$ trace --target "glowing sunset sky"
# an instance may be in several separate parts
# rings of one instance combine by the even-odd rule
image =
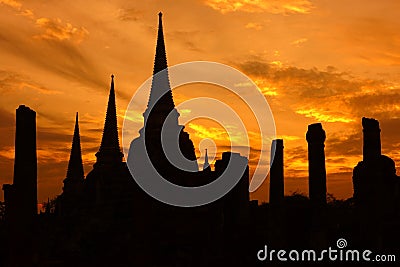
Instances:
[[[104,120],[111,73],[115,75],[119,124],[121,130],[124,113],[133,93],[152,73],[156,39],[157,13],[162,10],[168,62],[170,66],[180,63],[199,60],[220,62],[239,69],[255,81],[269,102],[275,118],[278,136],[284,138],[285,154],[285,194],[296,191],[307,192],[307,146],[305,135],[308,123],[321,122],[327,134],[326,146],[328,191],[340,199],[352,196],[351,171],[361,158],[362,151],[361,116],[373,117],[381,121],[382,152],[400,163],[400,19],[400,0],[371,1],[359,0],[275,0],[263,1],[249,0],[103,1],[30,1],[0,0],[0,135],[0,184],[12,182],[13,173],[15,110],[22,103],[37,111],[39,176],[39,202],[62,192],[62,181],[65,177],[74,124],[75,112],[79,110],[81,136],[85,175],[91,170],[99,147]],[[199,142],[206,137],[213,138],[218,147],[216,158],[225,149],[224,134],[218,124],[196,121],[186,126],[199,154]],[[252,197],[265,202],[268,198],[268,181]],[[176,104],[195,93],[181,89],[174,94]],[[222,91],[215,96],[224,96]],[[253,152],[257,150],[254,143]]]

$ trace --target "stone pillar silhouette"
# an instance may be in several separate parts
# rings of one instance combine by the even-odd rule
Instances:
[[[37,216],[37,163],[36,140],[36,112],[21,104],[16,111],[15,155],[14,168],[14,176],[12,185],[4,185],[6,208],[6,220],[7,226],[9,254],[8,263],[9,266],[34,266],[34,239],[35,220]]]
[[[396,174],[395,162],[390,158],[381,154],[381,143],[379,121],[375,119],[362,117],[363,137],[363,160],[359,162],[353,171],[353,188],[354,192],[353,196],[357,210],[357,216],[360,230],[358,243],[372,247],[397,247],[399,232],[394,219],[398,213],[396,206],[398,202],[398,189],[399,180]]]
[[[16,127],[15,150],[14,177],[13,184],[18,195],[18,201],[19,203],[18,208],[23,218],[31,221],[37,214],[37,163],[36,140],[36,112],[25,106],[21,105],[16,111]]]
[[[283,148],[284,148],[282,139],[276,139],[272,141],[271,150],[271,162],[270,177],[269,200],[269,213],[268,218],[270,218],[268,221],[268,228],[271,229],[269,237],[269,242],[271,242],[271,245],[278,247],[283,247],[287,241],[288,237],[284,227],[285,223],[284,189],[284,169]]]
[[[325,161],[324,144],[326,137],[325,132],[322,127],[321,123],[316,123],[308,126],[308,130],[306,136],[308,144],[308,150],[309,172],[309,197],[312,204],[319,206],[326,204],[326,176]]]
[[[363,133],[363,161],[367,162],[376,161],[381,155],[381,144],[380,133],[381,131],[379,125],[379,121],[376,120],[372,118],[367,118],[363,117],[362,119]]]
[[[284,148],[282,139],[277,139],[272,141],[271,152],[271,159],[270,180],[269,203],[272,205],[278,205],[282,204],[284,197],[284,181],[283,148]]]
[[[363,161],[358,163],[353,172],[353,179],[354,199],[358,205],[366,205],[366,202],[370,201],[374,192],[376,191],[380,169],[379,165],[381,154],[381,148],[380,131],[379,122],[375,119],[362,117],[363,137]]]

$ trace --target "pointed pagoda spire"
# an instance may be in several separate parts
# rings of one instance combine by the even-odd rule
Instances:
[[[173,100],[172,92],[170,86],[166,53],[163,30],[162,19],[162,13],[158,13],[159,19],[157,42],[155,58],[154,62],[153,77],[150,95],[148,105],[148,109],[154,109],[154,107],[158,107],[156,109],[167,113],[171,112],[175,107]],[[148,115],[149,111],[147,109],[144,116]]]
[[[207,149],[205,149],[205,159],[203,167],[203,170],[205,170],[209,168],[210,168],[209,162]]]
[[[117,122],[116,103],[115,97],[114,82],[114,75],[111,75],[111,85],[105,121],[100,149],[96,154],[97,159],[97,163],[122,162],[123,155],[120,148],[119,141]]]
[[[157,40],[156,53],[155,57],[153,75],[154,75],[168,67],[167,62],[165,45],[164,38],[162,20],[162,14],[160,11],[158,15],[159,16],[158,27],[158,33]]]
[[[67,172],[66,179],[73,180],[83,180],[84,178],[84,171],[83,167],[81,150],[80,139],[79,127],[78,120],[78,111],[76,114],[75,126],[72,143],[72,145],[69,162]]]

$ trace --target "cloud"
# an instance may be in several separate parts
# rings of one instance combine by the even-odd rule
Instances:
[[[300,139],[300,137],[292,135],[281,135],[276,138],[278,139],[283,139],[285,141],[295,141]]]
[[[10,29],[4,25],[0,25],[0,45],[6,51],[26,60],[35,67],[40,68],[58,76],[86,85],[91,89],[104,91],[110,87],[108,83],[102,82],[104,77],[98,73],[98,69],[94,63],[93,59],[87,56],[87,54],[73,42],[69,40],[60,41],[59,39],[51,38],[36,38],[32,41],[25,38],[29,35],[23,27]],[[119,90],[117,94],[121,93]]]
[[[316,68],[306,69],[283,65],[277,65],[273,63],[256,60],[241,62],[238,66],[243,72],[253,78],[262,91],[271,101],[274,104],[280,108],[321,122],[337,123],[349,123],[354,121],[359,117],[365,116],[365,105],[373,105],[366,103],[376,101],[372,99],[367,100],[369,94],[375,94],[374,97],[378,99],[380,94],[389,101],[389,97],[399,93],[395,90],[391,90],[390,96],[386,96],[385,89],[376,91],[378,88],[385,87],[384,82],[377,80],[355,78],[345,72],[338,72],[334,67],[330,66],[325,70],[320,70]],[[388,108],[388,102],[384,102],[381,109]],[[396,105],[392,97],[392,109],[396,109]]]
[[[365,115],[365,106],[371,107],[367,111],[373,115],[385,112],[393,113],[400,110],[400,105],[398,105],[400,98],[400,87],[380,80],[366,79],[356,78],[345,72],[340,72],[332,66],[328,66],[326,70],[320,70],[316,68],[307,69],[275,64],[271,62],[266,62],[258,60],[254,60],[236,64],[238,68],[254,79],[256,83],[267,96],[273,95],[277,99],[285,103],[287,109],[289,108],[298,114],[308,117],[312,117],[318,120],[328,122],[352,122],[354,119]]]
[[[245,28],[250,29],[258,30],[262,30],[263,29],[263,25],[260,23],[252,22],[250,22],[246,24]]]
[[[180,31],[168,31],[166,34],[166,38],[170,41],[175,41],[179,42],[183,45],[185,50],[190,51],[199,52],[203,51],[197,44],[201,44],[201,39],[199,35],[200,31],[184,31],[178,30]]]
[[[56,90],[52,90],[34,81],[26,75],[21,74],[12,71],[0,70],[0,91],[3,95],[13,93],[17,91],[21,91],[24,92],[24,90],[33,91],[40,94],[60,94],[60,92]]]
[[[44,39],[68,40],[72,40],[79,43],[87,36],[89,32],[83,27],[78,28],[73,26],[69,23],[62,24],[64,23],[58,18],[54,18],[56,19],[41,17],[43,18],[37,18],[32,10],[22,8],[22,3],[14,0],[0,0],[0,4],[3,4],[10,7],[16,11],[18,15],[24,16],[29,18],[35,21],[36,26],[46,31],[45,32],[34,36],[35,38]]]
[[[27,9],[23,9],[23,5],[16,1],[4,1],[0,3],[5,3],[9,6],[13,6],[15,10],[20,11],[17,15],[25,15],[33,19],[28,21],[22,21],[12,28],[8,27],[3,23],[0,27],[0,45],[4,51],[26,60],[35,66],[67,79],[87,85],[91,89],[104,91],[110,86],[106,83],[101,82],[103,76],[98,73],[98,69],[94,63],[94,59],[89,57],[87,52],[78,46],[89,34],[88,30],[82,26],[75,26],[58,18],[49,18],[45,17],[37,18],[31,10]],[[44,87],[31,81],[29,83],[21,84],[22,88],[32,89],[42,93],[53,93],[55,90],[44,90]],[[131,98],[118,89],[117,94],[126,100]],[[37,28],[43,32],[33,35],[32,41],[32,32],[37,32]]]
[[[34,19],[34,15],[33,11],[29,9],[26,9],[21,11],[20,10],[19,15],[27,17],[31,19]]]
[[[205,126],[193,123],[189,123],[187,127],[191,129],[195,132],[191,133],[193,134],[197,137],[203,139],[209,138],[215,140],[225,141],[228,140],[228,135],[226,131],[222,128],[210,127],[205,127]]]
[[[35,38],[42,39],[58,40],[60,41],[69,40],[78,43],[82,42],[86,37],[89,33],[88,30],[83,27],[75,27],[69,23],[64,23],[58,18],[54,19],[46,18],[37,18],[36,21],[36,25],[40,28],[44,30],[44,33],[34,36]]]
[[[135,8],[129,8],[125,9],[120,9],[118,12],[118,18],[122,21],[135,21],[139,20],[142,16],[142,12]]]
[[[370,116],[383,119],[388,117],[395,118],[400,118],[400,88],[390,89],[387,86],[391,86],[382,82],[378,83],[371,83],[371,86],[365,86],[363,91],[361,93],[355,94],[348,98],[346,102],[350,107],[353,113],[359,116]],[[364,109],[367,105],[369,109]]]
[[[271,62],[271,63],[253,60],[255,61],[249,61],[239,64],[239,68],[246,74],[258,78],[264,79],[266,83],[274,84],[278,91],[279,94],[292,95],[299,97],[312,99],[319,98],[324,98],[350,92],[358,91],[362,85],[360,81],[346,79],[347,73],[334,72],[328,71],[323,71],[316,68],[306,69],[289,66],[285,66]]]
[[[57,129],[50,127],[38,127],[37,132],[38,139],[45,141],[52,144],[61,143],[68,144],[72,142],[73,132],[73,130],[63,130]],[[85,141],[90,143],[93,142],[97,142],[98,140],[99,139],[93,137],[87,136],[81,134],[81,138],[85,139]]]
[[[15,112],[14,114],[2,108],[0,108],[0,128],[1,132],[0,145],[0,150],[2,150],[6,148],[11,146],[11,144],[14,144],[14,137],[15,129],[14,131],[15,123]]]
[[[326,146],[326,153],[327,157],[331,157],[344,156],[349,157],[354,156],[358,157],[362,155],[362,135],[361,126],[358,130],[353,130],[352,128],[356,128],[356,125],[345,132],[337,133],[327,133]]]
[[[29,18],[33,18],[34,16],[33,11],[29,9],[23,9],[22,7],[22,3],[19,2],[14,0],[0,0],[0,4],[2,4],[11,8],[19,15],[24,16]]]
[[[89,32],[85,27],[74,26],[73,24],[64,22],[58,18],[37,18],[31,10],[23,9],[23,5],[16,1],[5,1],[1,2],[14,7],[29,16],[33,20],[21,20],[11,28],[4,23],[0,24],[0,46],[5,54],[13,55],[28,62],[36,67],[47,71],[55,75],[78,83],[96,91],[100,90],[103,92],[109,88],[109,83],[102,82],[104,76],[98,72],[98,67],[94,63],[94,59],[78,45],[88,36]],[[32,89],[42,93],[51,93],[55,90],[46,91],[44,87],[31,81],[29,83],[21,84],[22,88]],[[131,97],[117,89],[117,95],[125,99],[129,99]],[[32,35],[39,30],[43,32]]]
[[[2,4],[8,6],[17,10],[21,10],[20,9],[22,6],[23,5],[19,2],[14,0],[0,0],[0,4]]]
[[[2,108],[0,108],[0,129],[8,128],[8,127],[12,126],[15,122],[14,115],[8,111],[7,111]],[[2,140],[1,138],[0,140]]]
[[[308,39],[306,38],[302,38],[298,39],[292,42],[291,45],[293,45],[297,47],[299,47],[303,45],[304,43],[308,41]]]
[[[300,146],[295,146],[297,147],[292,147],[289,149],[284,148],[284,155],[286,160],[285,161],[285,167],[287,167],[292,164],[296,161],[301,162],[303,163],[307,161],[307,151],[304,147]]]
[[[218,11],[224,14],[230,12],[241,11],[245,12],[252,13],[266,12],[274,14],[287,14],[296,13],[305,14],[309,13],[314,6],[310,1],[306,0],[269,0],[265,1],[261,0],[205,0],[205,4]]]
[[[132,122],[143,124],[144,123],[144,119],[142,113],[134,110],[128,110],[123,117],[125,117],[123,118]]]
[[[400,47],[400,40],[398,32],[399,23],[384,16],[380,17],[372,16],[368,16],[364,17],[356,17],[351,20],[349,24],[340,24],[335,38],[343,38],[344,42],[345,42],[344,49],[353,49],[357,46],[357,50],[354,55],[357,59],[365,64],[375,67],[379,65],[399,66],[400,55],[399,51]]]
[[[304,115],[309,118],[314,118],[318,121],[323,122],[341,122],[346,123],[353,122],[354,120],[346,117],[346,114],[341,114],[341,112],[333,111],[335,112],[329,111],[331,112],[321,111],[320,111],[316,109],[308,109],[304,110],[300,109],[295,112],[302,115]]]

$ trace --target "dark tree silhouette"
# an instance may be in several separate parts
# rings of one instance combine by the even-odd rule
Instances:
[[[42,203],[44,212],[47,214],[52,214],[56,212],[56,209],[59,196],[51,199],[48,199],[48,201]]]

